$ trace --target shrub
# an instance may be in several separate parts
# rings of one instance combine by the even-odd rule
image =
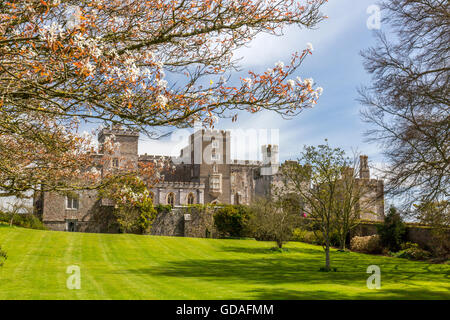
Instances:
[[[292,240],[295,241],[303,242],[312,244],[321,245],[324,243],[324,239],[322,233],[318,232],[316,234],[312,231],[310,231],[300,228],[296,228],[293,232]]]
[[[9,224],[12,222],[12,225],[23,227],[25,228],[36,229],[44,230],[45,228],[42,222],[36,215],[28,213],[16,213],[0,212],[0,221],[5,222]]]
[[[392,255],[399,258],[403,258],[413,260],[425,260],[431,258],[431,253],[419,247],[419,245],[415,243],[410,242],[406,242],[408,243],[402,245],[402,250]]]
[[[368,253],[379,253],[383,250],[382,249],[380,238],[378,235],[374,235],[370,236],[366,236],[362,237],[356,236],[351,239],[350,246],[351,250],[359,252]]]
[[[153,223],[155,219],[158,211],[153,208],[153,204],[151,200],[151,198],[146,198],[143,202],[139,204],[139,209],[140,213],[138,218],[137,223],[140,233],[144,234],[150,232]]]
[[[153,208],[156,210],[158,214],[162,213],[166,213],[171,211],[172,209],[171,205],[167,205],[159,204]]]
[[[242,237],[247,235],[248,223],[251,214],[249,209],[247,206],[239,205],[225,205],[218,208],[214,215],[214,225],[218,232],[223,236],[238,237]]]
[[[406,233],[406,228],[399,213],[397,211],[395,207],[391,207],[382,224],[377,227],[377,232],[380,236],[382,246],[394,252],[399,251],[404,240]]]

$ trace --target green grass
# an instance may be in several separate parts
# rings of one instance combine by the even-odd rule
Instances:
[[[250,240],[220,240],[129,235],[67,233],[25,229],[0,225],[0,245],[8,254],[8,259],[0,271],[0,300],[5,299],[450,299],[450,265],[435,265],[396,258],[332,251],[332,266],[339,268],[337,272],[320,272],[319,268],[323,265],[324,255],[321,247],[300,243],[290,243],[286,245],[287,251],[279,252],[271,250],[273,243]],[[66,286],[66,268],[70,265],[78,265],[81,269],[81,290],[68,290]],[[373,264],[381,268],[381,290],[370,290],[366,287],[367,267]]]

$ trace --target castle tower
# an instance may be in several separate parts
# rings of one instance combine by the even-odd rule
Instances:
[[[230,132],[223,130],[209,130],[201,129],[196,131],[189,137],[189,145],[183,149],[181,157],[185,163],[191,163],[191,171],[190,180],[205,184],[205,203],[209,203],[215,201],[221,203],[228,203],[230,195],[230,147]]]
[[[264,145],[261,147],[262,155],[263,160],[261,170],[261,175],[265,176],[269,176],[274,175],[278,172],[279,166],[279,156],[278,145],[272,145],[268,144],[270,145]]]
[[[98,136],[98,141],[101,146],[104,144],[107,138],[111,138],[114,142],[119,144],[118,149],[113,155],[103,155],[106,159],[104,166],[107,169],[115,168],[116,169],[137,169],[138,165],[138,147],[139,133],[136,131],[127,129],[123,129],[120,125],[114,125],[110,128],[102,129]]]
[[[370,179],[370,171],[368,165],[368,156],[366,155],[361,155],[360,158],[360,174],[359,174],[361,179]]]

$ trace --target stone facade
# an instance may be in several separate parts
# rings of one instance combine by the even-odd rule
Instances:
[[[221,130],[197,130],[190,136],[188,145],[181,150],[179,157],[168,157],[138,154],[139,133],[115,127],[102,130],[97,138],[101,147],[108,138],[118,142],[119,146],[112,158],[104,161],[98,161],[106,158],[101,154],[97,155],[98,167],[103,174],[109,170],[132,168],[137,168],[140,163],[156,163],[161,160],[168,160],[173,170],[162,170],[163,181],[151,189],[154,204],[171,205],[175,209],[191,204],[221,203],[226,204],[249,204],[257,197],[270,196],[272,187],[282,181],[278,173],[279,164],[278,155],[278,146],[274,145],[262,146],[262,162],[230,160],[230,132]],[[81,191],[71,195],[64,195],[53,193],[46,193],[39,195],[43,222],[50,229],[64,231],[108,232],[114,232],[118,229],[108,221],[112,214],[113,204],[107,199],[100,199],[95,191]],[[199,218],[183,219],[178,211],[174,209],[173,213],[166,213],[155,221],[152,233],[168,235],[198,235],[212,231],[211,227],[200,230],[197,226]],[[361,170],[361,177],[373,190],[374,195],[383,196],[383,186],[382,181],[370,179],[368,167]],[[376,205],[377,219],[383,219],[383,200]]]

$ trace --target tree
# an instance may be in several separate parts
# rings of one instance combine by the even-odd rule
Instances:
[[[406,228],[403,222],[402,218],[400,214],[395,207],[391,206],[388,213],[385,217],[384,223],[377,228],[377,233],[379,234],[381,242],[383,246],[391,251],[397,252],[396,251],[400,250],[402,244],[406,233]]]
[[[394,195],[402,195],[407,205],[423,200],[428,201],[439,201],[449,198],[450,147],[449,78],[449,41],[450,27],[448,22],[450,15],[448,1],[434,0],[391,0],[383,2],[384,16],[384,23],[389,26],[390,39],[382,32],[376,33],[378,45],[362,52],[365,68],[372,76],[372,85],[360,89],[360,102],[367,107],[362,112],[363,119],[374,126],[367,133],[368,139],[381,145],[389,165],[385,172],[387,181],[387,191]]]
[[[242,237],[246,235],[248,227],[248,222],[250,218],[250,211],[248,207],[243,205],[225,205],[218,208],[214,214],[214,224],[218,232],[225,236],[238,237]]]
[[[262,32],[280,36],[284,27],[291,25],[313,29],[324,18],[319,10],[326,0],[295,1],[265,0],[232,1],[220,0],[194,1],[163,0],[104,0],[11,0],[0,2],[0,154],[0,187],[8,194],[19,193],[42,185],[46,190],[63,189],[64,181],[81,181],[79,173],[88,171],[89,158],[93,153],[77,132],[80,123],[121,124],[156,137],[155,127],[184,127],[193,125],[194,120],[213,127],[216,117],[231,117],[236,120],[238,110],[245,110],[252,113],[268,109],[290,118],[316,102],[323,89],[315,89],[311,80],[289,79],[312,50],[311,46],[294,55],[287,65],[281,62],[261,74],[248,71],[248,76],[237,79],[234,73],[240,66],[232,54]],[[228,84],[230,79],[238,85]],[[33,170],[24,170],[30,166],[34,166]]]
[[[24,202],[24,199],[19,199],[21,200],[10,204],[10,210],[6,213],[10,215],[10,226],[13,226],[14,221],[14,217],[20,214],[25,214],[32,215],[34,210],[34,208],[29,206],[29,205]]]
[[[340,148],[331,148],[328,144],[316,146],[306,146],[300,157],[297,161],[288,161],[281,166],[280,173],[284,180],[283,188],[297,194],[303,204],[302,209],[310,220],[312,227],[324,238],[325,262],[325,269],[330,271],[330,253],[331,239],[334,232],[338,232],[341,249],[345,249],[345,239],[349,231],[356,226],[360,218],[360,213],[367,208],[369,202],[365,200],[368,190],[360,180],[354,175],[354,168],[350,168],[351,164],[355,165],[357,160],[351,161]]]
[[[288,198],[284,199],[259,198],[252,203],[250,207],[252,214],[251,218],[249,222],[250,229],[257,239],[275,241],[279,249],[281,249],[284,243],[291,239],[294,228],[299,224],[300,212]]]
[[[142,179],[135,174],[122,175],[111,177],[112,181],[108,181],[103,188],[99,189],[99,197],[108,199],[112,201],[114,205],[114,215],[121,232],[126,233],[146,233],[150,232],[152,224],[156,217],[157,212],[153,207],[151,196],[146,184]]]
[[[433,252],[438,256],[444,256],[450,251],[450,215],[448,203],[444,202],[424,202],[415,205],[415,212],[417,217],[420,222],[431,227],[434,243],[432,247]]]
[[[341,173],[339,181],[336,188],[333,204],[336,222],[335,229],[339,239],[339,246],[340,250],[345,250],[347,236],[360,222],[362,213],[367,213],[373,215],[377,215],[372,210],[373,206],[379,199],[377,194],[374,198],[370,184],[365,180],[358,177],[357,169],[362,165],[360,162],[361,157],[355,153],[353,158],[344,157],[340,159]]]

